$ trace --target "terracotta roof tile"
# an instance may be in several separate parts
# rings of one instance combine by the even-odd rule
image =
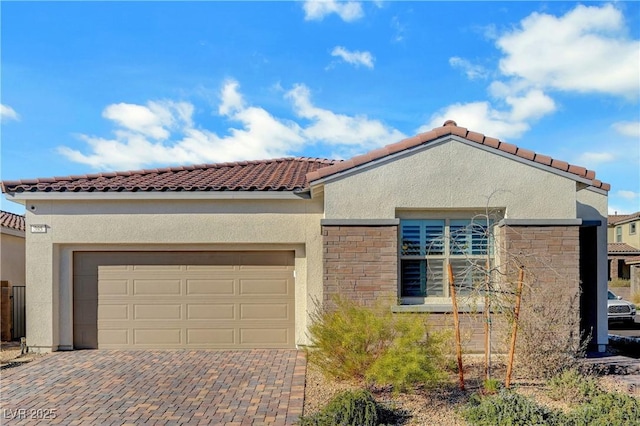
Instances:
[[[0,226],[20,231],[25,231],[25,218],[23,215],[19,215],[9,212],[4,211],[0,211]]]
[[[395,153],[429,143],[443,136],[454,135],[464,138],[472,142],[484,145],[512,155],[557,169],[591,181],[591,186],[609,191],[610,185],[594,178],[596,173],[583,167],[578,166],[521,148],[509,143],[474,132],[458,126],[454,120],[447,120],[442,127],[438,127],[431,130],[386,146],[381,150],[372,151],[368,153],[371,162]],[[358,164],[348,161],[324,168],[318,172],[311,173],[306,177],[309,182],[341,172],[361,164],[363,156],[357,156]]]
[[[640,254],[640,249],[638,249],[625,243],[608,243],[608,253],[615,253],[622,254],[620,253],[633,254]]]
[[[640,219],[640,211],[631,214],[615,215],[609,215],[608,218],[608,225],[613,225],[624,222],[629,221],[631,221],[635,219]]]
[[[247,161],[179,167],[172,167],[134,171],[97,173],[88,175],[84,175],[39,179],[30,179],[2,182],[2,191],[11,193],[28,192],[107,192],[130,191],[292,191],[308,187],[307,174],[328,166],[339,164],[339,161],[323,159],[298,157],[300,158],[285,158],[257,161]]]

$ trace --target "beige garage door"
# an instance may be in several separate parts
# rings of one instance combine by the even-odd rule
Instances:
[[[138,348],[294,348],[294,256],[291,252],[152,253],[118,253],[93,254],[77,260],[85,260],[85,267],[79,266],[74,276],[74,302],[79,305],[74,311],[79,317],[73,331],[86,336],[74,340],[75,347],[96,347],[105,349]],[[83,291],[91,287],[95,281],[95,328],[91,327],[93,311],[84,308],[94,305],[88,298],[81,300]],[[89,318],[82,318],[83,310],[90,313]],[[97,275],[92,281],[93,270]],[[94,338],[91,329],[96,331]]]

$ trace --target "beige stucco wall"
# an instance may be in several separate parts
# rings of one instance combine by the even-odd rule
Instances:
[[[12,287],[14,285],[21,286],[25,285],[25,240],[23,236],[12,235],[19,232],[10,230],[11,234],[5,233],[4,231],[0,233],[0,277],[2,281],[8,281]]]
[[[576,217],[575,181],[495,154],[461,142],[451,140],[388,163],[375,166],[347,177],[330,180],[325,184],[325,217],[329,219],[376,219],[396,217],[396,209],[459,209],[493,207],[507,207],[506,217],[513,219],[563,219]]]
[[[629,245],[638,249],[640,249],[640,219],[636,220],[609,227],[608,234],[608,241],[612,243],[616,242],[616,228],[620,227],[622,232],[621,237],[621,242]],[[631,233],[631,224],[635,222],[636,229],[635,233]]]
[[[322,293],[322,244],[320,222],[322,215],[322,200],[302,200],[255,200],[105,201],[39,201],[27,202],[27,228],[32,224],[46,224],[48,233],[27,235],[29,266],[27,273],[29,304],[27,310],[27,343],[35,350],[45,351],[73,347],[72,292],[72,259],[74,251],[93,250],[296,250],[296,343],[306,344],[307,311],[312,307],[311,297],[320,298]]]

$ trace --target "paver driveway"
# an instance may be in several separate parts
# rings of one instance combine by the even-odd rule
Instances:
[[[19,367],[2,370],[0,401],[0,424],[20,423],[19,418],[27,418],[26,424],[35,422],[34,417],[44,417],[55,409],[55,419],[42,419],[37,422],[41,424],[174,425],[182,424],[283,425],[293,424],[302,413],[306,362],[303,352],[288,350],[213,351],[204,350],[121,351],[88,350],[84,351],[57,352]]]

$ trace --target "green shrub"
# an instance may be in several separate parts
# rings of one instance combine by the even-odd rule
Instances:
[[[467,406],[462,412],[463,418],[472,425],[481,426],[508,426],[549,425],[559,423],[560,415],[548,409],[537,404],[528,398],[506,389],[502,389],[498,394],[490,396],[482,397],[474,395]]]
[[[358,390],[343,392],[330,401],[321,411],[312,416],[302,417],[299,421],[300,426],[332,426],[336,425],[373,426],[378,426],[378,407],[371,393],[365,390]]]
[[[578,404],[589,401],[596,396],[602,393],[595,379],[586,377],[574,369],[570,369],[554,377],[547,382],[548,393],[550,398],[568,403],[574,403]]]
[[[499,380],[495,379],[487,379],[483,381],[483,387],[484,393],[489,394],[494,394],[498,392],[501,387],[501,383]]]
[[[635,426],[640,425],[640,400],[628,395],[617,393],[601,393],[593,398],[587,403],[580,406],[569,414],[566,424],[577,426],[604,425],[629,426]]]
[[[445,377],[442,367],[445,363],[446,343],[445,333],[429,333],[425,322],[426,316],[422,314],[392,314],[389,308],[360,306],[350,300],[334,299],[335,309],[317,310],[312,316],[313,322],[309,329],[312,348],[307,351],[308,361],[317,366],[326,375],[339,379],[364,379],[374,384],[383,386],[391,385],[395,391],[404,390],[418,383],[431,384],[436,383]]]

